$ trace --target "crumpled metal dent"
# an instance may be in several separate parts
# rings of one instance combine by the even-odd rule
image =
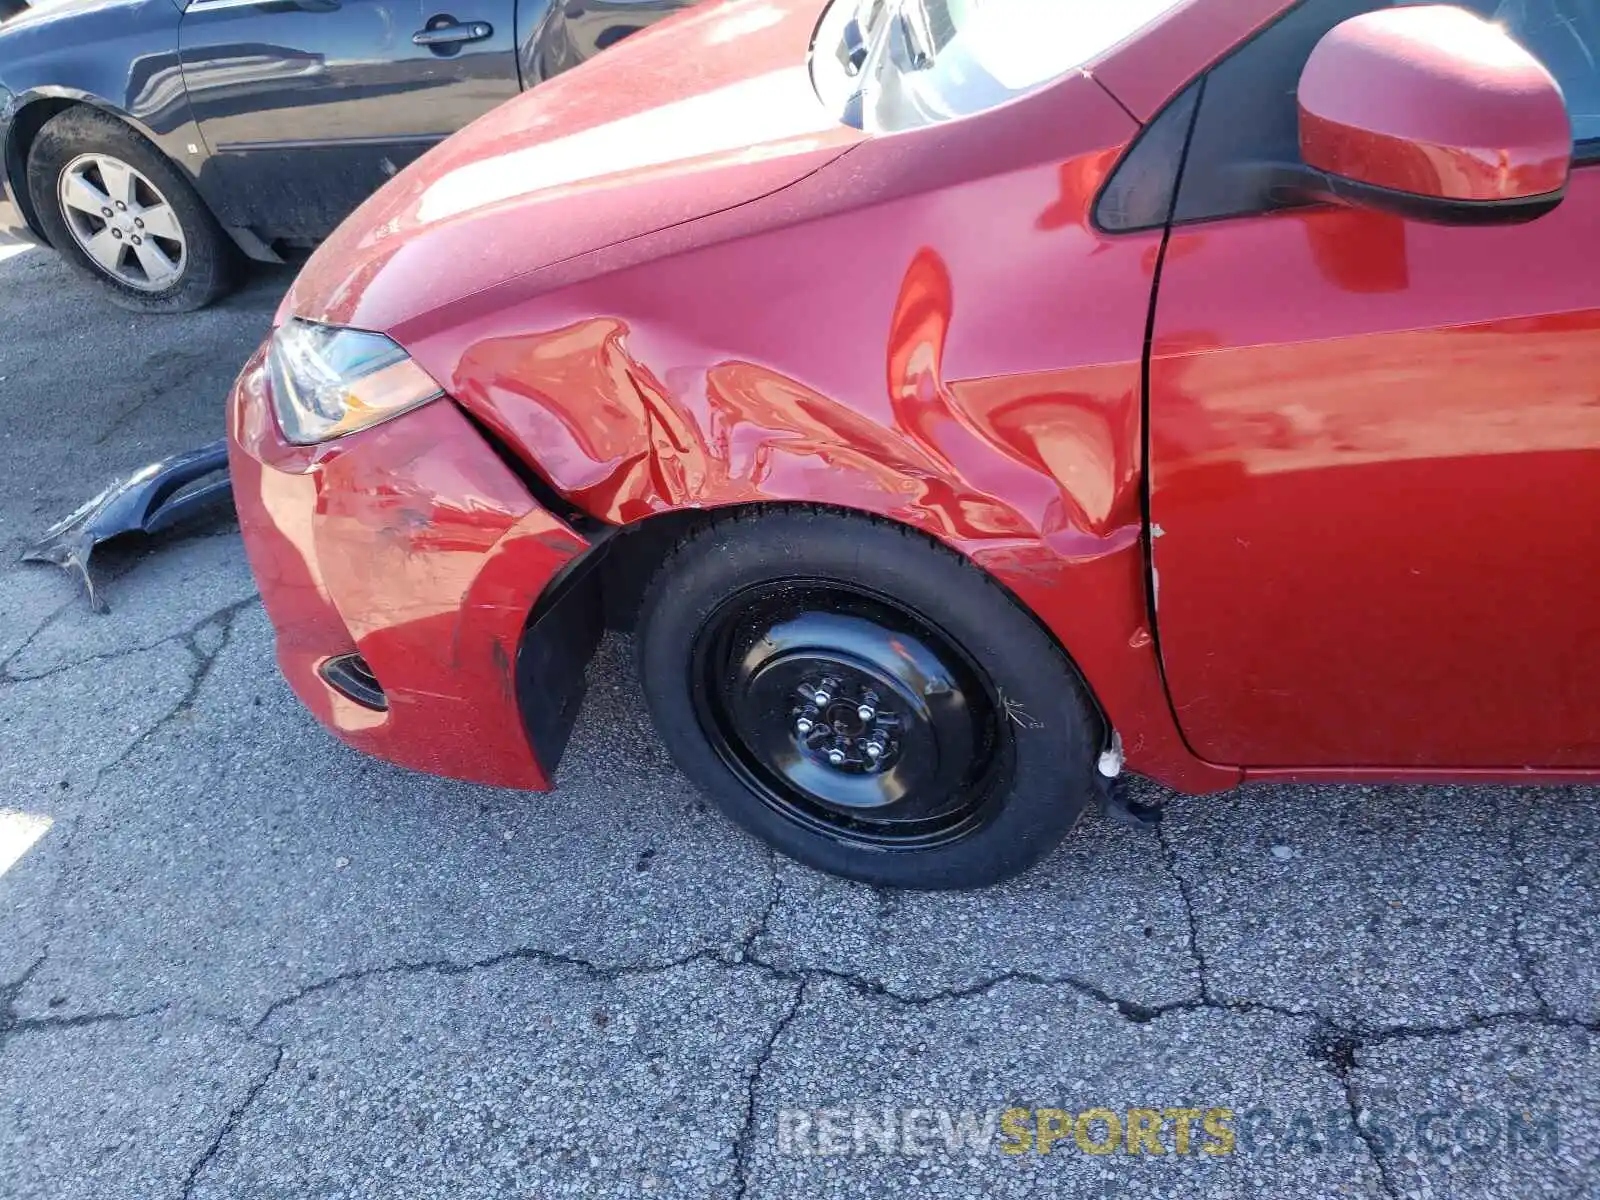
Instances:
[[[487,339],[465,354],[455,377],[458,398],[521,446],[536,447],[538,469],[573,503],[604,520],[624,524],[675,509],[773,501],[823,502],[903,520],[957,545],[1039,541],[1070,562],[1122,552],[1140,532],[1138,364],[1120,362],[973,379],[948,379],[944,356],[954,317],[953,284],[943,258],[925,246],[911,258],[891,314],[878,397],[857,405],[831,397],[774,365],[673,344],[658,331],[644,337],[621,316],[590,317],[545,330]]]

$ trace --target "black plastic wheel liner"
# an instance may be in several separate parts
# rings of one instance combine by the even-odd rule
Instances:
[[[609,530],[553,579],[538,599],[524,631],[515,663],[516,695],[523,722],[538,763],[547,778],[553,779],[586,694],[587,669],[604,631],[604,604],[601,592],[599,568],[610,549]]]

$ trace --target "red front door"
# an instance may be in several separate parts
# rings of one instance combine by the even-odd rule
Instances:
[[[1444,227],[1333,207],[1228,214],[1226,160],[1241,153],[1239,131],[1221,126],[1222,101],[1236,125],[1257,71],[1208,80],[1178,206],[1157,297],[1149,391],[1152,546],[1160,651],[1180,728],[1196,753],[1220,763],[1261,766],[1483,767],[1600,767],[1600,209],[1600,165],[1578,168],[1564,204],[1525,226]]]

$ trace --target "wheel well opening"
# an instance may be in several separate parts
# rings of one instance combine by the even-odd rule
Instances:
[[[680,541],[701,529],[722,521],[745,519],[796,508],[894,527],[928,544],[932,549],[961,558],[1029,617],[1057,649],[1069,667],[1094,720],[1098,722],[1100,741],[1109,741],[1112,726],[1096,694],[1071,653],[1050,628],[997,577],[917,527],[874,514],[830,505],[757,503],[707,510],[684,510],[652,516],[624,527],[608,540],[599,579],[606,626],[628,632],[633,629],[651,579]]]
[[[620,528],[607,544],[605,558],[601,568],[600,583],[606,625],[610,628],[631,632],[635,626],[645,593],[652,578],[678,543],[700,529],[710,526],[718,515],[725,516],[742,510],[688,510],[659,514]],[[742,511],[759,510],[760,505]]]
[[[41,241],[49,244],[33,204],[27,178],[28,157],[39,132],[50,119],[68,109],[81,106],[79,101],[60,98],[35,100],[19,110],[13,119],[5,152],[5,168],[13,196],[30,228]]]

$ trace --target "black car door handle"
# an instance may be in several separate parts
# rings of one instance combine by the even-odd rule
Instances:
[[[469,22],[467,23],[452,23],[424,29],[415,33],[412,38],[414,44],[420,46],[434,46],[482,40],[493,35],[493,27],[485,22]]]

